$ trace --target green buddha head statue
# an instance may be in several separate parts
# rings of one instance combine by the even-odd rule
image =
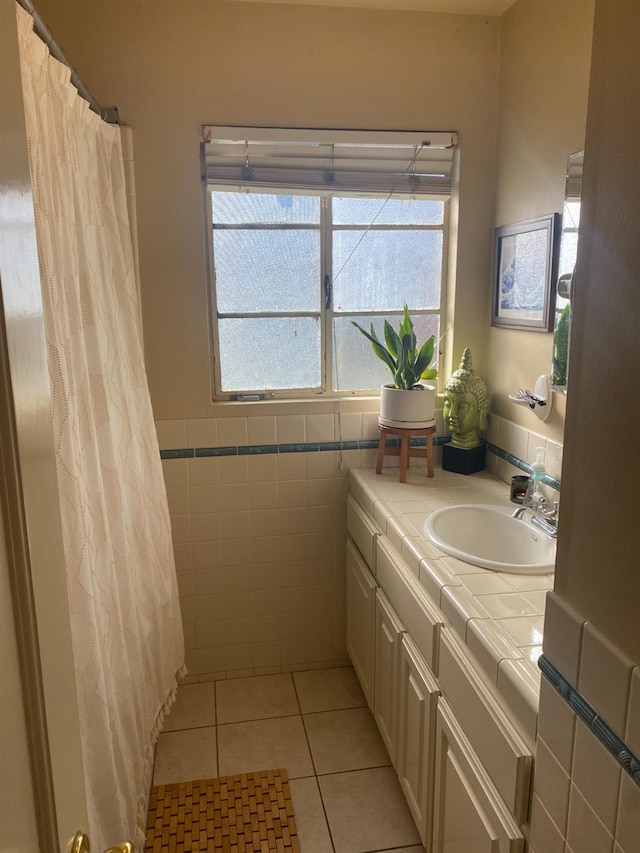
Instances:
[[[459,448],[470,449],[479,446],[481,442],[477,429],[484,430],[487,426],[488,396],[485,383],[473,367],[470,348],[466,348],[463,353],[459,368],[445,384],[443,417],[451,433],[451,445]]]

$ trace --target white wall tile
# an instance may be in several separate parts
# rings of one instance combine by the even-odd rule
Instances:
[[[501,417],[492,413],[489,413],[488,420],[488,427],[486,433],[486,438],[488,442],[493,444],[498,445],[499,424],[502,419]],[[490,458],[494,454],[489,454]]]
[[[157,436],[160,449],[179,449],[187,447],[187,440],[186,421],[181,419],[179,420],[164,420],[155,422]]]
[[[218,445],[222,447],[247,445],[247,419],[239,417],[231,417],[229,418],[219,418],[217,422],[217,431]]]
[[[615,834],[619,794],[622,770],[619,764],[579,718],[576,724],[572,773],[573,780],[605,826],[611,834]]]
[[[594,706],[600,716],[621,736],[626,731],[626,721],[630,695],[631,677],[633,663],[589,623],[585,623],[583,634],[578,688],[588,702]]]
[[[635,667],[632,673],[631,683],[630,698],[627,723],[625,741],[629,747],[637,757],[640,757],[640,667]]]
[[[640,788],[626,773],[622,774],[617,824],[616,839],[627,853],[638,853],[640,849]]]
[[[350,440],[361,439],[363,436],[363,413],[339,413],[335,415],[334,435],[336,440]]]
[[[363,424],[362,437],[365,439],[379,439],[378,419],[379,415],[377,411],[370,413],[363,413]]]
[[[278,475],[278,458],[277,454],[266,454],[262,455],[253,455],[248,458],[248,471],[250,483],[259,482],[276,482]]]
[[[218,443],[217,420],[212,418],[210,419],[201,419],[187,420],[187,447],[215,447]]]
[[[277,443],[281,444],[306,442],[305,415],[277,415]]]
[[[197,457],[186,460],[188,464],[188,481],[190,486],[205,485],[216,485],[219,481],[219,459],[216,457]]]
[[[188,459],[169,459],[167,460],[162,460],[162,468],[166,488],[184,486],[188,485]]]
[[[277,443],[277,429],[275,416],[261,416],[259,417],[251,417],[247,418],[247,441],[249,445],[268,445]]]
[[[543,643],[544,653],[570,683],[577,687],[579,673],[582,638],[584,620],[579,614],[567,605],[559,595],[551,591],[547,597]]]
[[[311,442],[319,442],[332,441],[334,438],[334,414],[318,414],[316,415],[306,415],[306,441]]]
[[[289,481],[293,480],[306,481],[306,457],[312,454],[300,453],[282,453],[277,455],[278,481]]]
[[[567,833],[567,841],[575,853],[610,853],[613,847],[613,838],[576,786],[572,783],[570,794],[569,811]]]
[[[191,486],[189,489],[189,495],[191,510],[192,513],[211,513],[219,511],[220,507],[220,499],[218,485],[212,486]]]
[[[563,446],[560,444],[547,439],[545,458],[546,456],[546,471],[552,476],[557,479],[561,479],[563,454]]]
[[[569,807],[570,777],[553,755],[551,751],[543,739],[539,737],[536,745],[535,766],[534,772],[535,776],[534,787],[537,795],[560,832],[566,835]]]
[[[527,439],[526,457],[519,457],[524,458],[530,465],[535,461],[537,453],[536,452],[538,448],[542,448],[543,452],[542,456],[546,469],[547,464],[546,453],[546,439],[535,432],[529,432]]]
[[[535,847],[535,850],[541,853],[565,853],[565,841],[564,836],[555,824],[537,796],[534,793],[532,804],[531,833],[530,832],[531,850]]]
[[[538,733],[545,741],[549,748],[566,772],[570,774],[573,757],[573,746],[576,722],[576,714],[562,697],[547,680],[542,678],[538,719]]]
[[[171,515],[184,515],[189,513],[189,490],[186,486],[178,487],[167,487],[167,496],[169,511]]]

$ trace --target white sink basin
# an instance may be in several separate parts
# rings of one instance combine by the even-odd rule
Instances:
[[[513,519],[511,508],[478,504],[466,504],[447,507],[433,512],[425,522],[425,532],[430,541],[448,554],[466,562],[499,572],[527,574],[544,574],[554,570],[556,550],[555,541],[534,527],[526,519]]]

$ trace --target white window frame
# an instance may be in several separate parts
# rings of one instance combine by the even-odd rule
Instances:
[[[375,394],[375,390],[333,390],[333,316],[364,316],[367,311],[347,312],[334,312],[333,295],[333,277],[337,271],[332,270],[332,238],[334,230],[362,230],[362,226],[334,226],[329,220],[329,198],[350,196],[377,197],[383,200],[391,196],[387,193],[373,192],[311,189],[297,190],[284,185],[255,186],[237,181],[233,184],[213,182],[207,175],[202,144],[204,208],[205,212],[208,279],[209,322],[212,370],[212,400],[224,401],[233,400],[242,401],[302,398],[306,399],[368,397]],[[220,358],[217,343],[217,309],[211,191],[246,191],[289,194],[293,192],[321,198],[319,227],[321,243],[320,275],[321,373],[321,386],[316,389],[267,389],[256,391],[222,392]],[[428,192],[415,196],[404,193],[394,193],[393,198],[412,197],[444,201],[443,225],[425,226],[372,226],[381,230],[429,230],[441,231],[443,235],[440,286],[440,305],[438,310],[411,310],[412,316],[439,315],[441,335],[447,313],[447,295],[449,244],[449,217],[451,194]],[[219,134],[229,128],[203,128],[203,141],[224,137],[211,133],[217,130]],[[321,134],[336,135],[336,131],[293,131],[316,139]],[[326,291],[326,278],[331,273],[331,297],[328,308],[325,303]],[[264,129],[264,139],[273,139],[279,129]],[[255,134],[256,129],[237,128],[239,140],[249,130]],[[371,132],[357,132],[354,137],[354,144]],[[400,305],[397,311],[383,312],[388,315],[396,313],[400,321],[403,309]],[[374,321],[382,312],[370,312]],[[290,316],[305,316],[304,312],[296,312]],[[453,134],[454,141],[457,148],[457,134]]]

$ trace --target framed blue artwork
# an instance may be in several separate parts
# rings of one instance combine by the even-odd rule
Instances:
[[[555,292],[554,284],[557,274],[558,255],[561,215],[556,213],[496,228],[495,235],[492,319],[492,326],[548,332],[553,330],[553,304]]]

